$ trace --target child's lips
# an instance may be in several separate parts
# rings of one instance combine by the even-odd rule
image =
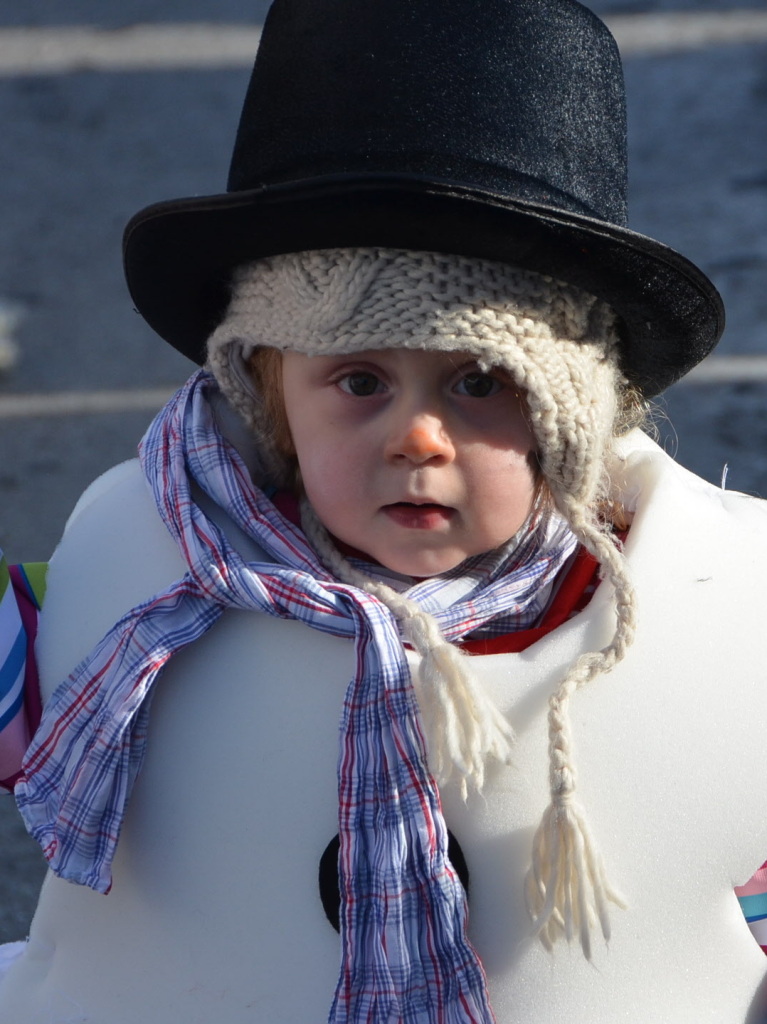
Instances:
[[[432,502],[396,502],[382,507],[383,513],[398,525],[410,529],[419,529],[426,530],[435,529],[450,521],[455,512],[453,508]]]

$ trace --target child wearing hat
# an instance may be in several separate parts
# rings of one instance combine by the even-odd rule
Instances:
[[[140,444],[140,460],[110,471],[81,497],[51,564],[33,659],[45,708],[14,788],[23,817],[51,863],[30,936],[0,985],[0,1019],[15,1024],[81,1021],[361,1022],[422,1024],[757,1020],[764,962],[733,895],[767,852],[767,799],[756,786],[767,697],[761,684],[759,589],[767,566],[767,511],[761,501],[715,489],[680,469],[638,429],[646,402],[711,351],[722,330],[721,302],[709,281],[682,256],[626,228],[624,98],[617,49],[602,23],[573,0],[493,2],[478,22],[475,3],[274,0],[248,92],[226,195],[161,203],[138,214],[125,231],[125,267],[135,304],[161,336],[203,365],[157,417]]]

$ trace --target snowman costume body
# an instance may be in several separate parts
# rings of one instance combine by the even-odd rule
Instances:
[[[764,958],[749,932],[731,889],[750,875],[767,851],[767,794],[753,784],[761,769],[761,736],[767,708],[759,595],[767,567],[767,508],[762,501],[713,488],[678,467],[640,433],[626,441],[612,471],[635,518],[626,547],[644,623],[625,662],[578,695],[573,710],[583,795],[629,909],[615,914],[612,944],[595,948],[592,964],[563,944],[549,954],[533,936],[522,893],[531,835],[546,799],[546,713],[548,696],[576,654],[604,643],[612,627],[610,587],[603,583],[585,610],[522,653],[474,657],[471,666],[518,731],[513,766],[492,771],[483,795],[465,802],[451,785],[441,791],[445,819],[462,847],[469,869],[469,935],[487,971],[490,1000],[498,1021],[543,1024],[565,1019],[577,1024],[758,1020],[749,1010],[764,973]],[[228,611],[206,636],[170,661],[153,701],[147,758],[131,800],[106,897],[48,875],[26,949],[0,985],[0,1019],[6,1024],[114,1024],[192,1022],[303,1024],[325,1019],[339,969],[339,939],[323,913],[317,881],[319,858],[337,830],[338,723],[344,691],[353,672],[353,643],[256,613]],[[154,508],[137,463],[126,463],[99,479],[81,498],[53,560],[37,644],[45,697],[124,610],[178,578],[185,568]],[[259,553],[217,510],[207,509],[246,557]]]

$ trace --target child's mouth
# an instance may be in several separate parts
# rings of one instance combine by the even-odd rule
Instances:
[[[388,517],[400,526],[411,529],[434,529],[448,522],[452,517],[455,509],[435,503],[428,502],[424,503],[398,502],[383,506],[382,510]]]

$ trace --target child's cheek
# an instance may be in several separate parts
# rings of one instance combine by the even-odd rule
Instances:
[[[326,445],[318,441],[304,446],[303,453],[299,452],[299,461],[304,488],[308,498],[326,528],[334,532],[334,525],[352,515],[359,507],[368,479],[361,458],[350,437],[345,444]]]

